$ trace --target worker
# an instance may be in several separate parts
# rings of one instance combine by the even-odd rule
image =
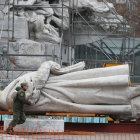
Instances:
[[[25,92],[28,88],[28,87],[27,83],[21,83],[21,87],[17,87],[17,89],[16,87],[17,93],[13,100],[13,119],[9,125],[9,126],[6,130],[7,133],[9,134],[13,134],[14,132],[13,128],[18,124],[23,124],[25,122],[26,118],[25,114],[24,113],[24,109],[23,111],[24,107],[24,104],[31,105],[31,102],[27,100],[26,100],[25,96]]]

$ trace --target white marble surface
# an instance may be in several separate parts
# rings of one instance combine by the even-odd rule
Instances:
[[[25,111],[32,112],[61,112],[84,113],[88,113],[109,114],[126,115],[131,117],[133,112],[136,118],[137,113],[134,109],[135,106],[140,104],[136,104],[133,108],[131,101],[131,98],[134,98],[140,95],[139,88],[136,93],[136,88],[133,89],[129,87],[129,69],[128,65],[123,65],[114,67],[100,68],[93,69],[87,70],[81,70],[85,67],[83,62],[78,63],[74,65],[63,68],[58,64],[52,61],[45,61],[40,67],[37,71],[26,74],[18,78],[12,82],[5,88],[0,96],[0,108],[6,109],[6,110],[11,108],[13,102],[13,98],[15,94],[15,88],[23,82],[27,82],[29,87],[27,91],[26,90],[26,95],[27,99],[31,99],[34,103],[30,106],[25,106]]]
[[[112,114],[120,116],[126,116],[124,118],[140,118],[140,106],[139,102],[140,94],[140,87],[129,87],[130,78],[129,77],[129,69],[128,65],[124,65],[112,67],[91,69],[82,71],[85,65],[83,61],[74,65],[63,68],[58,64],[52,61],[45,61],[40,67],[37,71],[30,72],[18,78],[9,84],[2,92],[0,96],[0,108],[7,110],[11,108],[13,103],[13,99],[15,95],[15,90],[18,85],[19,87],[22,82],[26,82],[29,87],[26,93],[26,98],[32,100],[32,106],[25,106],[25,111],[32,112],[62,112],[83,113],[87,113],[108,114]]]
[[[25,39],[29,39],[29,35],[28,24],[26,18],[24,17],[15,16],[14,29],[14,38],[17,39],[23,39],[21,38]],[[8,29],[8,25],[9,27],[9,35],[11,39],[12,36],[12,32],[10,30],[13,30],[12,15],[10,15],[9,19],[10,17],[9,25],[8,24],[8,16],[2,17],[4,16],[3,13],[0,12],[0,28],[1,30],[3,24],[3,29],[4,29],[2,33],[2,39],[5,40],[3,39],[8,38],[8,32],[6,30]]]
[[[24,124],[18,125],[14,128],[14,131],[23,132],[64,132],[64,120],[50,119],[26,119],[26,122]],[[12,119],[5,119],[4,124],[4,130],[6,130],[7,126],[8,126]]]

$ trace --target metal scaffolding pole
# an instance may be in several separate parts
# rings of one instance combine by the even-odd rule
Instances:
[[[72,23],[73,27],[75,27],[78,23],[78,26],[87,25],[90,29],[94,31],[94,33],[90,33],[84,32],[80,33],[76,31],[76,27],[71,30],[73,38],[76,40],[77,35],[78,36],[87,35],[88,37],[97,36],[102,43],[103,41],[104,46],[100,45],[103,43],[98,44],[100,43],[96,42],[96,47],[100,48],[100,50],[104,55],[113,57],[113,63],[117,58],[117,62],[120,63],[126,63],[132,64],[132,62],[134,66],[134,57],[135,59],[134,52],[133,53],[133,60],[131,60],[128,56],[127,51],[132,52],[131,49],[132,48],[131,43],[132,38],[134,38],[135,38],[134,32],[135,30],[134,19],[135,15],[134,2],[130,1],[130,0],[125,2],[122,6],[124,11],[122,12],[123,20],[118,16],[118,14],[120,11],[118,12],[111,8],[110,7],[107,0],[102,0],[103,3],[107,6],[110,11],[119,22],[112,22],[112,23],[101,21],[90,21],[86,20],[82,14],[78,11],[77,11],[73,14],[73,18]],[[101,25],[112,24],[119,25],[117,26],[121,29],[118,31],[117,30],[118,28],[114,30],[103,30],[106,32],[102,33],[98,33],[94,28],[93,25],[97,25],[97,24]],[[122,49],[121,46],[117,46],[120,45],[115,43],[111,38],[112,37],[116,39],[119,37],[122,37]],[[122,51],[121,55],[113,51],[116,49],[121,52]],[[105,36],[106,40],[111,43],[107,43],[104,41],[104,37],[102,40],[102,36]],[[117,6],[117,3],[114,1],[110,1],[116,6]],[[97,62],[96,60],[86,60],[85,58],[85,61],[95,61]],[[75,9],[74,4],[72,8],[74,12]],[[79,60],[75,58],[75,62],[78,62]],[[80,21],[78,17],[77,19],[77,14],[79,15],[80,19]],[[133,40],[133,47],[135,43],[134,39]],[[106,49],[107,50],[109,51],[107,55]],[[126,19],[128,19],[129,16],[130,21]],[[104,50],[104,53],[101,51]],[[96,57],[98,60],[99,58],[98,56],[98,58]],[[132,29],[133,27],[133,31]],[[104,61],[106,61],[105,59]]]
[[[22,73],[25,72],[31,71],[35,71],[37,69],[28,68],[30,69],[25,69],[21,68],[17,69],[11,68],[9,66],[10,57],[21,57],[25,56],[30,57],[37,57],[35,58],[44,57],[53,57],[53,60],[60,60],[60,64],[62,65],[62,61],[63,57],[62,52],[63,42],[63,38],[64,30],[63,32],[64,26],[64,10],[65,8],[69,9],[69,7],[65,5],[64,4],[64,0],[61,0],[61,4],[57,4],[41,5],[37,4],[31,5],[19,5],[17,0],[17,4],[15,0],[12,2],[10,0],[6,0],[6,3],[4,4],[0,4],[2,6],[7,7],[8,10],[7,13],[3,13],[4,15],[3,23],[0,30],[0,39],[3,40],[1,39],[7,40],[6,52],[0,54],[0,71],[1,75],[3,75],[5,79],[7,79],[8,84],[13,78],[10,78],[9,76],[9,72],[16,72],[18,71]],[[61,14],[62,20],[61,24],[60,33],[61,41],[59,45],[60,45],[60,55],[58,56],[54,55],[56,54],[48,55],[47,56],[47,52],[45,55],[35,54],[14,54],[9,51],[11,42],[15,42],[16,38],[15,37],[15,16],[19,9],[21,9],[21,8],[25,9],[30,8],[30,9],[39,8],[58,8],[62,9],[62,16]],[[4,30],[5,31],[7,32],[7,37],[3,37],[2,35]],[[7,29],[3,28],[5,27],[5,25],[4,21],[7,20]],[[6,75],[2,72],[5,71],[6,73]],[[0,80],[2,81],[3,79],[1,78]],[[20,74],[19,75],[20,77]]]
[[[1,72],[3,70],[7,71],[7,76],[9,71],[22,71],[20,72],[29,71],[33,71],[36,69],[13,69],[9,68],[9,57],[12,56],[18,56],[23,57],[21,56],[40,57],[50,57],[50,55],[44,54],[46,55],[31,54],[25,55],[27,54],[13,54],[9,52],[10,42],[15,40],[15,13],[21,8],[32,8],[30,9],[37,8],[57,8],[55,7],[62,9],[62,15],[61,28],[60,35],[61,39],[59,51],[59,58],[55,55],[53,55],[53,57],[59,60],[61,65],[62,65],[62,52],[64,32],[63,30],[64,22],[64,10],[65,8],[69,9],[69,35],[70,37],[69,42],[69,46],[68,50],[72,51],[71,52],[71,59],[69,55],[68,58],[71,62],[71,64],[84,60],[86,64],[90,64],[90,68],[92,68],[100,66],[102,66],[98,64],[109,63],[113,63],[116,58],[117,58],[118,63],[127,62],[133,65],[133,76],[135,73],[135,50],[138,49],[135,45],[135,0],[127,0],[125,4],[124,5],[124,10],[123,14],[124,20],[122,21],[118,15],[118,11],[111,9],[109,5],[107,0],[102,0],[102,1],[109,9],[114,16],[119,22],[92,21],[88,21],[82,14],[79,10],[78,8],[79,0],[70,0],[69,2],[69,6],[64,4],[64,0],[61,0],[61,4],[39,5],[40,4],[28,5],[19,5],[13,0],[13,3],[10,3],[9,0],[7,1],[8,11],[7,15],[6,17],[6,13],[4,17],[7,18],[8,22],[8,26],[6,27],[9,29],[4,29],[4,22],[3,25],[0,31],[1,31],[0,38],[2,38],[2,35],[3,31],[7,31],[7,53],[3,54],[0,54],[0,68]],[[73,59],[72,56],[77,47],[76,42],[77,36],[81,36],[84,35],[88,37],[89,38],[91,38],[92,42],[89,46],[85,43],[86,49],[85,54],[86,58],[77,58]],[[106,30],[105,31],[105,28],[103,33],[98,33],[94,27],[94,25],[105,25],[107,24],[112,25],[116,24],[118,28]],[[110,38],[112,37],[116,39],[121,36],[123,38],[121,44],[122,42],[122,56],[118,53],[117,53],[113,50],[118,50],[120,53],[121,47],[117,44]],[[76,26],[83,26],[81,25],[87,26],[90,30],[94,31],[94,33],[86,32],[79,33],[76,28]],[[100,41],[94,42],[93,41],[92,36],[96,36]],[[104,56],[102,61],[100,58],[100,53]],[[10,12],[12,12],[12,19],[10,16]],[[133,40],[133,47],[132,49],[131,43]],[[114,5],[116,5],[117,4],[113,1]],[[108,43],[104,40],[106,39],[109,43]],[[85,67],[89,69],[88,65]],[[130,20],[127,20],[128,16]],[[123,60],[121,60],[121,57],[123,57]],[[7,58],[7,61],[5,61],[5,58]],[[130,56],[133,55],[133,58]],[[80,50],[79,53],[81,53]]]

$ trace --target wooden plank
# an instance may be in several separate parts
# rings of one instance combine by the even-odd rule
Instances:
[[[10,111],[11,112],[7,111],[0,111],[0,115],[10,115],[14,113]]]
[[[120,122],[121,121],[118,120],[114,121],[114,124],[119,124]]]
[[[46,116],[52,116],[56,117],[54,116],[65,117],[95,117],[95,114],[90,114],[76,113],[46,113]]]
[[[54,116],[65,117],[95,117],[95,114],[90,114],[76,113],[47,113],[44,115],[49,116],[53,116],[56,117]],[[0,115],[11,115],[14,113],[10,110],[8,111],[0,111]],[[37,115],[37,114],[36,113],[36,115]]]
[[[94,132],[88,132],[78,131],[64,132],[18,132],[14,131],[14,135],[93,135],[96,133]],[[1,130],[0,129],[0,134],[7,134],[5,131]]]

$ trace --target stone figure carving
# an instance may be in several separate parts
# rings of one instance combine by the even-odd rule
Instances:
[[[80,12],[86,10],[87,15],[83,18],[87,19],[86,18],[90,19],[90,21],[94,21],[98,23],[95,27],[95,29],[97,25],[101,27],[105,31],[109,29],[117,29],[119,26],[119,24],[109,24],[116,22],[121,23],[119,22],[123,21],[123,17],[119,15],[119,14],[115,16],[111,11],[110,9],[115,10],[115,9],[112,3],[107,3],[107,6],[106,4],[102,2],[98,2],[97,0],[69,0],[58,0],[54,0],[50,2],[53,4],[61,4],[52,7],[50,6],[49,1],[39,0],[15,0],[15,5],[28,5],[26,6],[38,5],[39,7],[40,8],[31,7],[18,9],[18,12],[15,12],[16,16],[22,17],[26,18],[29,24],[29,31],[31,35],[34,34],[30,39],[33,39],[37,41],[43,41],[55,43],[60,43],[61,41],[61,37],[59,34],[59,29],[61,29],[65,30],[69,29],[69,12],[68,7],[73,8],[73,6]],[[6,13],[8,12],[8,8],[7,6],[3,8],[1,13]],[[99,22],[104,22],[107,24],[99,24]],[[58,8],[64,4],[64,8]],[[12,7],[13,0],[11,0],[11,9]],[[97,31],[98,33],[98,29],[96,29]],[[47,7],[42,7],[45,6]]]
[[[27,93],[27,99],[31,100],[33,104],[29,107],[25,107],[25,111],[34,112],[66,112],[87,113],[110,114],[115,114],[119,116],[125,116],[127,119],[128,117],[135,118],[139,118],[140,114],[140,105],[139,101],[140,97],[139,87],[129,87],[129,69],[128,65],[123,65],[114,67],[100,68],[85,70],[83,70],[85,63],[81,62],[71,66],[63,68],[60,67],[60,65],[52,61],[47,61],[42,64],[38,70],[34,72],[30,72],[18,78],[8,85],[5,89],[0,96],[0,108],[6,110],[10,109],[12,105],[12,100],[16,94],[15,88],[23,82],[28,83],[29,87]]]
[[[14,26],[14,31],[12,35],[10,32],[10,38],[14,38],[15,43],[13,41],[9,43],[10,47],[8,47],[4,39],[8,38],[8,34],[7,30],[2,29],[13,29],[13,0],[9,0],[11,5],[8,7],[6,4],[4,8],[0,6],[0,19],[1,31],[0,38],[2,38],[1,45],[7,47],[7,53],[19,54],[19,56],[14,56],[9,58],[4,58],[4,61],[10,63],[9,68],[25,69],[29,68],[30,69],[35,69],[43,62],[47,60],[51,60],[59,62],[62,54],[62,63],[70,63],[70,59],[72,60],[74,56],[73,53],[73,48],[69,49],[72,45],[78,45],[92,43],[101,39],[105,36],[94,35],[96,36],[87,36],[87,34],[98,34],[96,33],[102,34],[109,29],[109,32],[112,27],[115,32],[114,27],[120,31],[119,24],[111,24],[111,22],[120,22],[117,17],[121,20],[123,19],[120,15],[114,16],[108,6],[103,3],[96,0],[62,0],[50,0],[51,4],[55,4],[55,6],[51,6],[47,0],[14,0],[16,6],[21,5],[25,5],[19,8],[15,7]],[[70,39],[70,33],[68,32],[70,23],[68,22],[72,19],[69,18],[71,11],[68,10],[74,7],[87,21],[96,23],[91,25],[95,30],[91,30],[86,23],[82,23],[79,27],[77,23],[74,28],[77,30],[74,30],[80,34],[84,34],[82,35],[73,37]],[[36,63],[35,57],[30,58],[29,56],[20,56],[21,55],[29,55],[27,54],[36,55],[34,54],[41,55],[46,55],[46,57],[41,57],[37,59],[38,63]],[[115,10],[113,4],[108,3],[111,9]],[[4,4],[7,0],[0,0],[0,4]],[[8,21],[8,9],[10,7],[9,14],[9,23]],[[64,9],[60,8],[63,2]],[[101,22],[100,21],[108,24],[98,24]],[[4,51],[0,49],[0,53],[4,53]],[[65,57],[69,58],[66,61]],[[79,14],[73,13],[77,16]],[[8,28],[8,22],[10,25]],[[64,32],[61,32],[63,28]],[[27,58],[30,61],[26,61]],[[16,78],[14,76],[12,79]],[[21,63],[24,61],[25,63]]]

